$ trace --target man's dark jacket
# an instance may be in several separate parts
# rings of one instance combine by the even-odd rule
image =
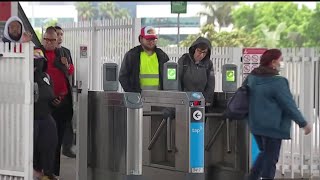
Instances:
[[[65,57],[68,59],[68,63],[70,64],[74,64],[73,63],[71,56],[70,50],[64,47],[60,47],[62,48],[56,48],[55,53],[56,58],[55,56],[54,66],[64,73],[65,75],[65,77],[68,83],[68,91],[70,94],[70,99],[69,101],[72,113],[73,115],[73,105],[72,94],[73,76],[68,74],[68,70],[65,65],[61,62],[61,57]],[[46,52],[46,51],[42,45],[41,48],[44,51],[42,52]],[[64,104],[60,104],[61,107]],[[54,87],[54,84],[53,85]]]
[[[143,50],[142,46],[140,45],[133,48],[126,53],[122,62],[120,71],[119,76],[119,80],[121,84],[121,85],[125,92],[136,92],[141,93],[142,90],[140,84],[140,54]],[[170,60],[169,59],[168,55],[163,51],[159,48],[155,47],[155,52],[157,55],[158,60],[159,64],[159,74],[160,88],[162,91],[163,87],[163,78],[162,78],[164,62],[165,63]]]

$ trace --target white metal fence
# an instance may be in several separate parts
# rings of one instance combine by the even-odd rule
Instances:
[[[281,152],[280,160],[277,166],[278,170],[287,177],[303,177],[320,176],[319,139],[319,133],[320,129],[319,124],[320,101],[319,64],[319,49],[315,48],[282,48],[282,53],[287,66],[282,74],[288,78],[291,90],[298,105],[308,121],[313,122],[313,131],[311,135],[304,136],[303,131],[294,124],[292,130],[292,140],[283,141]],[[107,20],[91,22],[79,22],[78,24],[66,25],[62,25],[65,32],[65,46],[71,50],[75,64],[79,54],[78,49],[80,44],[87,44],[89,47],[90,72],[89,73],[89,89],[93,90],[102,89],[102,64],[108,61],[114,61],[120,66],[125,53],[134,46],[138,44],[138,37],[141,26],[140,19],[122,20],[111,21]],[[211,59],[214,65],[216,81],[216,86],[215,91],[222,91],[222,65],[228,63],[235,63],[238,67],[239,86],[242,79],[242,65],[241,60],[242,52],[242,48],[218,47],[214,47],[211,53]],[[177,61],[184,53],[188,52],[188,48],[178,48],[166,47],[162,48],[173,61]]]
[[[33,49],[34,45],[31,43],[24,43],[20,51],[20,44],[17,45],[16,54],[14,51],[14,44],[11,44],[11,51],[9,51],[9,44],[5,44],[1,42],[0,45],[0,180],[31,180],[33,171],[32,161],[33,155]]]

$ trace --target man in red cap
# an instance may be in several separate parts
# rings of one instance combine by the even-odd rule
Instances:
[[[152,27],[148,26],[143,28],[142,28],[140,33],[139,38],[140,45],[133,48],[126,53],[123,60],[120,71],[119,76],[119,80],[125,92],[137,92],[139,93],[143,90],[163,90],[162,74],[163,66],[169,59],[168,55],[163,51],[160,48],[156,47],[157,37],[155,29]]]

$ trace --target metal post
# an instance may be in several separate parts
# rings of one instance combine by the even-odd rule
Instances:
[[[177,23],[178,27],[177,41],[177,47],[179,47],[180,37],[180,13],[178,13]],[[179,54],[179,50],[178,48],[178,52]]]

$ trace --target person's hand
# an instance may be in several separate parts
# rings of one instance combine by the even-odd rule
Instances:
[[[57,107],[61,102],[61,97],[60,96],[56,98],[52,101],[52,104]]]
[[[312,130],[312,125],[310,123],[309,121],[305,127],[303,127],[305,134],[306,135],[308,135]]]
[[[22,43],[29,42],[32,40],[32,34],[31,33],[26,31],[26,32],[23,33],[22,38]]]
[[[63,65],[64,64],[68,69],[69,65],[68,61],[66,57],[61,57],[61,61]]]

